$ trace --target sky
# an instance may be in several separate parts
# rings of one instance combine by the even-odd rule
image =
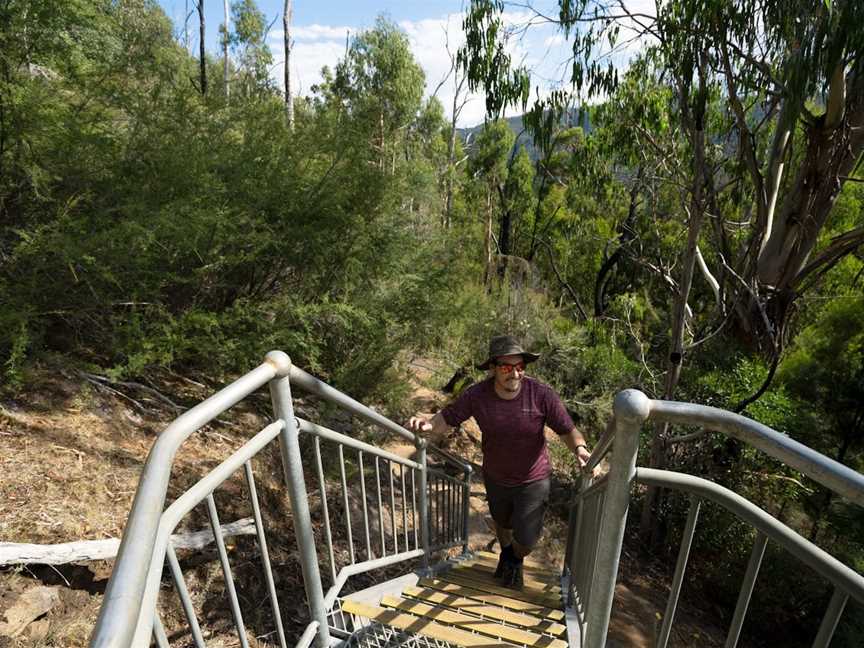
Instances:
[[[373,27],[377,16],[383,15],[400,26],[407,36],[413,53],[426,75],[426,97],[436,91],[449,118],[455,89],[451,80],[440,85],[451,67],[446,43],[454,54],[464,40],[461,24],[464,2],[460,0],[375,0],[294,0],[292,29],[294,44],[291,63],[293,91],[299,95],[310,95],[312,86],[321,80],[320,70],[326,65],[333,68],[345,51],[346,36]],[[569,46],[550,25],[535,24],[520,37],[512,39],[508,45],[513,61],[529,66],[533,74],[534,92],[547,93],[566,77]],[[283,87],[284,52],[282,22],[283,0],[258,0],[257,4],[272,25],[268,35],[268,43],[275,61],[271,74],[278,87]],[[206,48],[215,54],[218,49],[218,27],[224,20],[223,0],[205,0],[205,15],[207,22]],[[166,14],[172,18],[178,38],[183,39],[184,16],[194,8],[195,0],[158,0]],[[463,128],[483,122],[484,104],[481,95],[472,95],[461,112],[458,125]],[[505,18],[510,25],[523,24],[533,17],[525,8],[506,11]],[[189,49],[198,53],[197,13],[189,18]],[[539,0],[533,5],[555,16],[554,0]],[[519,110],[513,109],[507,114],[518,114]]]

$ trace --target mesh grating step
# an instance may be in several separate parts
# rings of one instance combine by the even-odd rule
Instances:
[[[454,644],[394,628],[377,622],[372,621],[354,632],[344,645],[344,648],[457,648]]]

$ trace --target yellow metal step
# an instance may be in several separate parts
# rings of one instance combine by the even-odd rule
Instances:
[[[457,645],[472,648],[502,648],[512,646],[500,640],[479,635],[466,631],[440,624],[430,620],[394,610],[389,610],[365,603],[345,599],[342,603],[342,610],[347,613],[375,621],[381,624],[416,634]]]
[[[533,562],[529,562],[523,561],[523,571],[525,575],[529,575],[538,580],[543,580],[554,584],[560,582],[560,573],[549,569],[536,567]],[[497,565],[498,561],[498,555],[486,552],[475,552],[474,557],[462,564],[477,564],[488,565],[494,569]]]
[[[445,625],[514,643],[537,648],[567,648],[566,642],[548,637],[521,629],[507,626],[493,620],[481,619],[465,615],[446,608],[434,606],[424,602],[409,600],[392,596],[384,596],[380,603],[382,607],[397,609]]]
[[[474,588],[486,592],[533,603],[547,607],[557,608],[562,606],[560,595],[549,592],[539,591],[527,585],[521,590],[505,587],[496,581],[491,576],[485,577],[479,572],[452,570],[449,572],[439,575],[439,579]]]
[[[545,605],[519,599],[512,598],[506,594],[502,595],[491,593],[477,589],[476,584],[467,585],[446,581],[436,578],[425,578],[419,580],[419,586],[438,590],[450,594],[483,602],[492,605],[497,605],[509,609],[558,622],[564,618],[564,613],[557,605],[552,607]]]
[[[551,569],[549,564],[539,562],[529,557],[527,557],[522,561],[526,569],[538,571],[551,576],[556,576],[557,565],[554,569]],[[492,552],[482,551],[478,551],[473,554],[478,559],[483,559],[490,561],[494,564],[497,564],[499,556],[498,554]]]
[[[411,587],[405,587],[401,593],[405,596],[435,605],[449,608],[459,612],[464,612],[500,621],[532,631],[550,635],[559,638],[564,636],[566,631],[565,626],[548,620],[487,603],[429,588]]]
[[[530,572],[523,571],[524,586],[529,590],[547,593],[559,594],[561,590],[559,583],[560,579],[553,580],[543,577],[539,578]],[[453,569],[465,569],[470,570],[490,579],[494,579],[494,573],[497,566],[475,561],[459,562],[459,566]]]

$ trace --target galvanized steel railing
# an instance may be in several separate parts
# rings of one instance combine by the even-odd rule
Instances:
[[[597,446],[585,473],[585,478],[572,504],[565,560],[565,576],[568,583],[568,605],[578,619],[578,627],[570,635],[571,645],[589,648],[601,648],[605,645],[632,483],[636,481],[653,486],[675,489],[690,493],[691,505],[684,531],[671,590],[656,646],[662,648],[667,645],[702,501],[711,501],[723,507],[756,529],[757,533],[725,644],[727,648],[733,648],[737,643],[767,542],[774,541],[834,585],[834,592],[813,643],[814,647],[827,648],[849,596],[864,604],[864,577],[848,567],[752,503],[731,491],[705,479],[673,472],[636,467],[639,430],[646,420],[695,426],[722,433],[746,443],[785,463],[859,506],[864,506],[864,476],[857,472],[757,422],[737,414],[706,406],[649,399],[637,390],[625,390],[615,398],[613,419]],[[609,473],[592,483],[591,471],[612,448]]]
[[[428,462],[426,441],[295,367],[284,353],[271,351],[262,365],[178,418],[159,437],[148,456],[90,646],[120,648],[149,645],[152,636],[161,648],[169,644],[158,610],[160,583],[166,561],[194,645],[204,647],[203,634],[170,535],[191,510],[203,501],[215,538],[229,604],[241,647],[248,646],[241,607],[222,533],[213,492],[242,468],[254,518],[260,560],[280,647],[290,645],[284,629],[251,460],[278,438],[311,620],[295,646],[329,646],[331,629],[344,638],[338,623],[338,595],[352,575],[418,558],[427,569],[432,552],[461,544],[467,552],[470,466],[432,447],[441,460],[437,467]],[[627,390],[616,396],[612,421],[596,447],[573,503],[564,560],[569,605],[579,622],[570,636],[571,645],[601,648],[605,643],[633,481],[690,492],[692,502],[657,646],[666,648],[702,500],[715,502],[757,529],[757,535],[726,643],[735,647],[767,542],[772,539],[833,584],[835,591],[813,645],[827,647],[849,596],[864,603],[864,578],[748,501],[716,484],[693,476],[636,467],[639,429],[648,418],[720,431],[760,449],[857,504],[864,505],[864,476],[750,419],[710,407],[651,400],[639,391]],[[184,439],[263,385],[269,384],[276,419],[166,508],[166,496],[173,459]],[[292,383],[383,429],[410,441],[417,448],[413,458],[403,457],[294,416],[291,392]],[[329,587],[325,593],[321,577],[300,446],[300,434],[311,436],[311,460],[318,488]],[[343,510],[337,521],[330,513],[324,465],[325,456],[339,468],[337,492]],[[589,475],[612,448],[609,473],[593,482]],[[341,541],[340,554],[348,558],[338,559],[334,548]]]
[[[203,648],[203,634],[170,535],[185,516],[203,501],[213,531],[234,623],[241,647],[248,646],[241,607],[220,525],[213,491],[242,468],[254,518],[259,555],[280,647],[290,645],[284,629],[251,460],[278,438],[307,599],[312,619],[295,645],[304,648],[314,643],[320,647],[329,645],[332,610],[342,588],[352,575],[421,557],[425,568],[433,551],[461,544],[466,551],[470,466],[434,449],[444,459],[436,468],[428,462],[426,441],[294,366],[283,352],[271,352],[260,366],[178,418],[157,438],[145,466],[90,645],[101,647],[149,646],[152,636],[161,648],[169,644],[158,610],[160,583],[166,561],[194,644]],[[276,421],[263,429],[164,509],[173,460],[183,440],[257,389],[269,383]],[[383,429],[398,435],[415,444],[415,458],[405,458],[294,416],[290,385],[294,384]],[[301,433],[311,435],[329,570],[330,587],[324,593],[299,442]],[[342,520],[334,520],[330,514],[322,455],[338,463]],[[338,524],[347,560],[336,560],[334,524]],[[357,459],[350,484],[346,473],[346,452]]]

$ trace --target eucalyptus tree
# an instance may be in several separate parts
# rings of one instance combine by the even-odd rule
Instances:
[[[796,300],[839,260],[864,243],[864,228],[859,224],[828,242],[819,241],[835,201],[845,183],[859,171],[864,142],[864,4],[855,0],[771,0],[765,3],[754,0],[675,0],[657,4],[655,13],[629,11],[627,2],[600,0],[559,0],[557,17],[537,15],[559,27],[572,46],[572,93],[586,99],[608,97],[618,88],[620,57],[611,56],[625,32],[630,39],[642,38],[660,77],[675,94],[676,109],[670,115],[676,127],[688,132],[690,249],[695,264],[699,239],[713,247],[711,275],[719,284],[724,322],[733,321],[753,347],[776,359],[787,338]],[[504,1],[473,0],[465,20],[467,42],[461,56],[471,87],[485,86],[490,114],[497,114],[505,105],[527,101],[528,70],[512,67],[502,44]],[[535,103],[527,118],[539,139],[549,136],[548,115],[561,110],[563,97],[557,93]],[[731,137],[736,139],[716,184],[704,148]],[[713,214],[722,223],[707,236],[699,236],[701,220],[707,208],[729,198],[736,213]],[[686,261],[679,279],[679,312],[684,310],[691,263]],[[708,119],[708,99],[718,97],[723,119]],[[721,218],[745,223],[743,235],[735,224],[727,226]],[[673,355],[681,352],[673,342]]]
[[[420,109],[425,76],[413,57],[406,35],[396,25],[380,16],[373,27],[352,39],[345,57],[337,66],[331,88],[334,97],[338,99],[346,111],[357,119],[355,123],[369,129],[378,153],[377,160],[379,167],[394,169],[398,152],[397,141],[400,134],[404,135]]]
[[[857,0],[672,0],[656,3],[653,12],[635,12],[623,0],[558,0],[558,16],[546,16],[535,10],[535,17],[556,25],[571,45],[570,90],[537,100],[525,118],[540,143],[549,139],[553,124],[574,96],[587,101],[612,97],[620,85],[622,56],[615,53],[623,41],[643,40],[643,57],[652,63],[653,77],[671,93],[667,118],[678,142],[666,147],[678,169],[671,183],[682,190],[680,209],[688,226],[686,240],[678,263],[664,397],[673,397],[686,354],[693,346],[685,341],[693,274],[698,266],[717,296],[715,333],[732,324],[752,349],[766,356],[772,366],[762,387],[734,407],[740,411],[767,389],[793,330],[789,325],[799,299],[842,259],[864,244],[864,222],[859,220],[827,242],[824,236],[834,204],[845,183],[857,176],[864,151],[864,4]],[[527,105],[528,70],[513,67],[504,48],[503,0],[473,0],[465,17],[466,45],[461,57],[472,89],[485,87],[489,114],[496,114],[509,104]],[[651,464],[663,465],[668,428],[655,435]],[[652,142],[651,124],[637,112],[635,132],[643,143]],[[702,231],[707,216],[714,227]],[[703,255],[699,245],[711,246]]]
[[[241,92],[247,97],[253,94],[268,93],[271,89],[269,69],[273,61],[272,55],[266,43],[267,26],[264,15],[253,0],[235,0],[230,7],[235,30],[226,37],[234,52],[238,68]],[[228,86],[226,80],[226,97]]]
[[[444,32],[445,40],[445,46],[450,62],[450,67],[447,74],[439,83],[432,96],[436,96],[441,87],[453,76],[453,94],[450,124],[450,131],[448,137],[448,166],[446,174],[446,191],[444,215],[442,223],[446,230],[450,227],[453,216],[453,207],[456,171],[457,167],[466,160],[464,156],[457,160],[457,126],[459,118],[468,100],[464,93],[466,78],[460,67],[456,52],[451,49],[449,39],[449,17],[448,24]]]
[[[505,120],[500,119],[486,122],[477,137],[474,149],[469,162],[469,172],[481,188],[483,199],[483,283],[489,285],[495,273],[495,251],[497,247],[494,235],[495,214],[505,208],[503,199],[505,186],[509,175],[509,161],[515,140],[515,136]]]

